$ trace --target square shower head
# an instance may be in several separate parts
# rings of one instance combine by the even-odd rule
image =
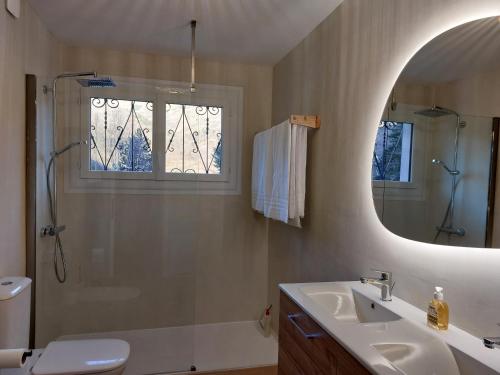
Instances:
[[[83,87],[87,88],[92,87],[116,87],[116,85],[114,81],[110,78],[108,77],[104,77],[106,78],[99,78],[83,79],[79,79],[77,80],[79,84]]]

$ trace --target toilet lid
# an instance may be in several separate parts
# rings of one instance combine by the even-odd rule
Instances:
[[[49,343],[39,360],[36,363],[32,371],[33,375],[69,375],[98,373],[113,370],[125,364],[128,358],[130,349],[128,343],[122,340],[110,339],[98,339],[92,340],[57,341]]]

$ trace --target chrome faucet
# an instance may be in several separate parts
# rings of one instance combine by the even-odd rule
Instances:
[[[483,341],[484,346],[490,349],[495,349],[496,347],[500,348],[500,337],[485,337],[484,336]]]
[[[392,291],[395,284],[392,280],[392,272],[386,271],[374,270],[372,271],[380,273],[380,278],[373,278],[361,277],[360,279],[361,283],[365,283],[379,285],[381,286],[381,299],[384,301],[392,301]]]

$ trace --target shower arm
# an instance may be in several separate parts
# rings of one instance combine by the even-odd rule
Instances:
[[[43,93],[46,94],[50,92],[55,92],[56,88],[57,82],[60,79],[69,78],[88,77],[92,77],[97,78],[97,73],[95,72],[83,72],[79,73],[65,73],[57,75],[53,80],[50,88],[46,85],[43,86]]]

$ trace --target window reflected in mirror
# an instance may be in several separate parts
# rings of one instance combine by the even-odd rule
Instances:
[[[410,182],[411,178],[412,135],[413,133],[413,123],[401,122],[381,121],[378,130],[375,143],[372,168],[372,180],[380,180],[391,181]]]

